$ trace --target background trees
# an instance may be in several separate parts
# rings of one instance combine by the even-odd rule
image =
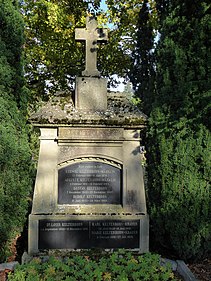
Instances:
[[[210,158],[209,148],[211,143],[210,132],[210,122],[208,116],[211,92],[210,83],[210,4],[206,1],[157,1],[158,17],[158,29],[160,33],[160,39],[155,53],[156,67],[156,77],[154,85],[155,90],[150,114],[147,143],[148,155],[149,191],[149,204],[154,238],[167,248],[173,248],[180,257],[187,259],[202,255],[209,251],[210,247],[211,229],[210,217],[211,211],[210,180],[210,172],[209,168]]]
[[[66,0],[57,1],[37,0],[39,1],[28,0],[23,2],[22,6],[22,10],[26,28],[25,27],[26,41],[25,45],[26,67],[26,76],[32,95],[38,99],[41,95],[41,98],[47,98],[46,94],[50,91],[53,92],[60,90],[65,90],[70,89],[73,85],[75,75],[79,74],[82,62],[82,53],[74,40],[75,28],[77,26],[83,25],[85,20],[87,4],[83,1],[64,1]]]
[[[135,47],[131,54],[131,58],[132,66],[130,70],[129,75],[130,80],[133,84],[133,86],[135,93],[142,101],[141,108],[147,116],[150,112],[154,96],[155,68],[155,58],[154,54],[157,31],[156,29],[157,13],[154,1],[144,0],[138,12],[137,19],[134,42],[135,42]]]
[[[22,231],[28,206],[28,196],[31,189],[30,166],[30,162],[31,158],[26,123],[26,111],[27,105],[26,100],[27,92],[24,85],[22,55],[23,37],[23,22],[16,1],[2,0],[0,3],[0,21],[1,25],[0,32],[0,141],[0,231],[0,261],[3,261],[8,252],[12,240]]]
[[[25,69],[28,83],[32,96],[38,98],[47,99],[49,94],[53,94],[56,91],[70,91],[74,89],[75,76],[81,74],[85,64],[85,59],[84,44],[75,41],[75,27],[85,27],[85,21],[88,11],[94,12],[98,19],[99,25],[103,26],[109,20],[106,12],[99,13],[98,9],[100,4],[100,0],[94,1],[92,5],[88,5],[88,1],[78,0],[57,0],[53,1],[41,0],[34,1],[30,0],[22,2],[22,11],[26,27],[25,31],[26,35],[25,53],[26,59],[26,64]],[[112,29],[109,34],[110,39],[107,45],[103,46],[100,43],[98,53],[98,67],[103,76],[107,77],[112,74],[117,74],[124,77],[128,69],[128,64],[130,64],[130,59],[125,50],[129,50],[129,46],[123,48],[124,43],[121,43],[121,38],[126,32],[120,24],[120,28]],[[121,59],[121,66],[119,63]]]

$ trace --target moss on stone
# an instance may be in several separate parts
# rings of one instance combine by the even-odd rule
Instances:
[[[30,120],[35,125],[44,124],[48,125],[57,126],[60,124],[71,124],[80,125],[84,124],[92,126],[93,125],[126,126],[141,126],[145,125],[147,118],[135,105],[130,102],[124,94],[120,93],[108,93],[108,106],[106,111],[98,111],[94,112],[75,109],[73,101],[71,95],[65,96],[58,95],[53,98],[42,107],[35,113],[32,114]]]

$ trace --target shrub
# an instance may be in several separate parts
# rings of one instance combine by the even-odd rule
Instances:
[[[18,1],[4,0],[0,2],[0,20],[1,24],[0,29],[0,261],[5,259],[8,254],[10,243],[23,228],[25,217],[28,207],[28,197],[31,186],[30,174],[31,170],[30,165],[31,160],[30,149],[28,142],[28,135],[26,123],[27,107],[27,98],[28,92],[24,86],[23,63],[23,58],[22,53],[24,41],[24,24],[18,8]]]
[[[209,150],[211,139],[208,131],[202,124],[198,129],[192,130],[186,122],[183,124],[176,123],[177,128],[169,128],[167,133],[159,133],[158,129],[153,134],[153,140],[155,140],[155,134],[158,145],[157,151],[159,151],[160,155],[156,152],[154,155],[151,147],[151,165],[150,169],[153,173],[154,182],[150,182],[149,196],[150,198],[150,213],[152,228],[156,241],[161,243],[161,245],[173,250],[181,258],[186,260],[196,258],[200,258],[204,255],[208,254],[211,248],[211,225],[210,218],[211,210],[210,187]]]
[[[211,85],[210,65],[211,49],[209,43],[209,32],[211,15],[206,1],[170,1],[156,0],[158,15],[158,28],[160,36],[155,52],[156,73],[155,82],[155,90],[152,94],[152,101],[149,122],[148,137],[146,141],[146,146],[148,153],[148,171],[149,209],[151,220],[151,225],[156,239],[164,246],[175,251],[179,258],[186,259],[200,258],[211,250],[211,223],[210,219],[211,209],[210,182],[210,147],[211,143],[210,126],[210,107]]]
[[[32,281],[40,281],[44,280],[49,281],[53,280],[80,281],[86,280],[107,281],[114,280],[119,281],[140,280],[144,281],[161,280],[165,281],[176,280],[170,268],[161,266],[160,263],[160,257],[157,255],[148,253],[143,255],[137,255],[121,250],[120,250],[111,254],[104,255],[98,256],[100,257],[85,255],[74,255],[63,260],[58,258],[50,257],[48,262],[42,262],[41,258],[35,258],[28,264],[16,267],[14,274],[10,274],[8,280],[11,281],[25,281],[23,280]]]
[[[28,198],[32,183],[30,177],[31,170],[30,165],[31,159],[30,150],[28,142],[28,137],[26,129],[23,129],[24,123],[23,118],[18,109],[15,102],[8,98],[6,99],[2,97],[0,92],[0,136],[1,140],[0,145],[0,261],[3,261],[9,253],[8,251],[10,242],[22,231],[25,220],[25,216],[28,209]]]

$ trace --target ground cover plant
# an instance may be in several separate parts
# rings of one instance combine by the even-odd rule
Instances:
[[[75,253],[71,256],[66,258],[56,258],[52,256],[47,261],[43,261],[42,257],[34,258],[30,263],[16,267],[15,272],[9,275],[8,280],[11,281],[25,281],[23,280],[32,281],[57,281],[55,280],[78,281],[88,280],[105,281],[115,280],[122,281],[136,280],[149,281],[155,280],[164,281],[177,280],[174,274],[171,270],[170,266],[165,267],[160,264],[160,255],[148,253],[142,255],[123,250],[119,250],[113,253],[106,253],[97,255],[90,252],[86,253]]]

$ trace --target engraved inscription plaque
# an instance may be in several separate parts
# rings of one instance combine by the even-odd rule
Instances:
[[[80,162],[71,164],[65,167],[60,169],[58,173],[58,204],[68,204],[72,205],[79,204],[121,204],[121,169],[115,166],[110,165],[106,163],[94,161],[88,161],[84,162]]]
[[[91,220],[93,221],[85,220],[39,220],[39,230],[38,249],[73,249],[78,248],[78,249],[101,248],[139,248],[140,220]]]
[[[121,128],[105,128],[97,129],[97,130],[94,128],[83,128],[83,130],[82,130],[79,128],[67,128],[61,127],[63,128],[59,128],[59,140],[66,140],[83,139],[88,140],[86,139],[103,140],[123,140],[123,129]]]

